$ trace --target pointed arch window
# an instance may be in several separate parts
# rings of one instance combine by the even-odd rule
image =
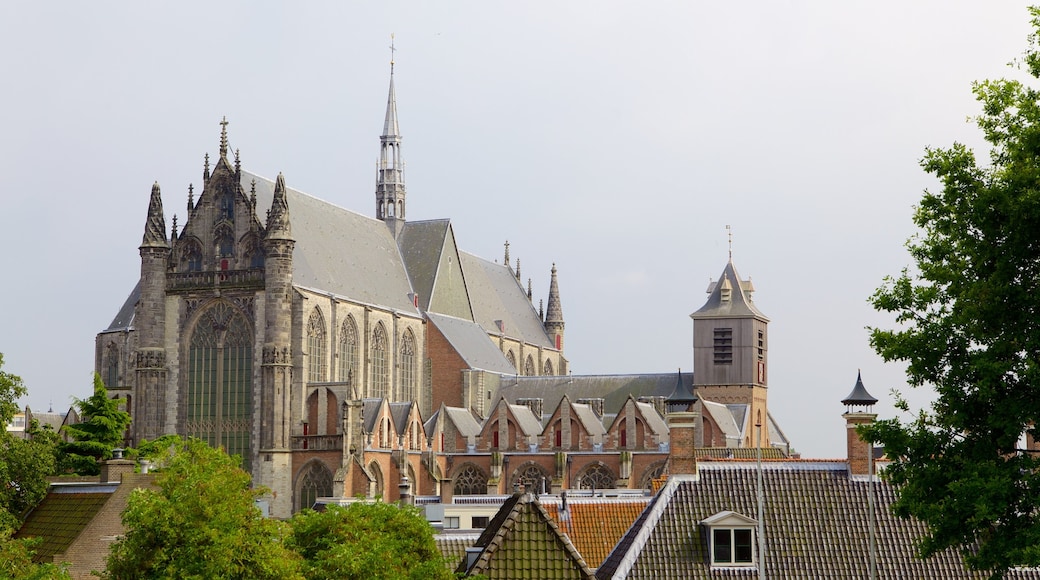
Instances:
[[[528,355],[524,365],[523,375],[528,376],[533,376],[537,374],[535,365],[532,356]]]
[[[225,224],[217,228],[214,237],[215,244],[218,257],[223,258],[233,257],[234,251],[234,238],[233,233],[230,227]]]
[[[219,203],[219,219],[234,223],[234,192],[227,191],[221,197]]]
[[[339,359],[338,380],[342,382],[355,381],[359,378],[357,373],[358,353],[358,335],[357,326],[352,316],[348,316],[341,326],[339,338]]]
[[[410,329],[405,331],[401,346],[399,363],[400,367],[398,400],[403,401],[416,401],[416,391],[415,387],[416,379],[416,367],[417,363],[415,338]]]
[[[297,485],[298,495],[297,509],[303,509],[312,508],[318,498],[333,496],[333,473],[323,462],[316,460],[311,462],[303,472]]]
[[[548,472],[538,464],[534,463],[527,463],[518,468],[513,475],[512,483],[520,483],[526,486],[528,490],[541,491],[544,487],[548,487],[551,480]]]
[[[104,376],[103,379],[106,387],[109,389],[119,386],[119,352],[118,348],[114,343],[110,343],[105,350]]]
[[[201,314],[192,331],[186,362],[185,425],[186,435],[200,438],[215,447],[222,447],[230,454],[241,456],[243,468],[249,471],[251,464],[253,338],[250,321],[227,301],[218,301]]]
[[[481,470],[473,464],[466,464],[458,473],[455,478],[453,488],[454,495],[487,495],[488,476]]]
[[[316,308],[309,317],[307,334],[308,348],[308,382],[324,382],[326,378],[326,363],[327,355],[325,323],[320,311]]]
[[[597,463],[585,469],[577,478],[578,489],[612,489],[616,487],[616,478],[612,472],[604,465]]]
[[[188,242],[183,252],[182,258],[187,264],[187,271],[191,272],[202,271],[202,256],[201,247],[198,242],[193,240]]]
[[[388,396],[389,374],[387,336],[382,324],[378,324],[373,332],[371,357],[372,361],[371,392],[370,396],[380,398]]]
[[[543,375],[547,376],[551,376],[555,374],[553,368],[552,362],[550,359],[546,359],[543,368]]]
[[[511,366],[515,369],[519,369],[516,358],[514,353],[511,349],[506,355],[507,360]]]

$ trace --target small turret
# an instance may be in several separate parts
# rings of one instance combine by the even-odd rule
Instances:
[[[564,329],[565,325],[562,310],[557,274],[557,269],[554,262],[551,271],[551,280],[547,306],[543,325],[552,338],[556,349],[562,351],[564,339]]]
[[[142,243],[142,247],[157,247],[168,248],[169,246],[166,235],[166,228],[159,185],[156,181],[152,187],[144,235]]]
[[[871,409],[878,400],[867,392],[861,378],[861,372],[858,372],[856,382],[851,393],[841,401],[846,407],[846,411],[842,416],[846,420],[847,432],[847,450],[850,473],[854,475],[869,475],[873,469],[872,462],[873,444],[861,437],[858,430],[859,426],[873,423],[877,416]]]
[[[267,223],[266,238],[270,240],[280,239],[287,240],[292,239],[288,205],[285,191],[286,187],[283,175],[280,172],[276,180],[271,208],[268,214]]]

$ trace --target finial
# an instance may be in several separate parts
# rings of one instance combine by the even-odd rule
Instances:
[[[236,175],[240,175],[241,170],[240,165],[240,160],[239,149],[236,148],[234,154],[235,152],[235,169]]]
[[[187,207],[189,218],[191,214],[190,212],[193,210],[194,205],[193,196],[193,184],[189,182],[189,187]]]
[[[178,223],[177,216],[178,215],[174,214],[172,220],[171,236],[171,240],[176,240],[177,235]]]
[[[204,157],[205,161],[204,162],[204,175],[203,173],[204,180],[204,184],[207,183],[210,176],[209,165],[209,156],[208,151]]]
[[[541,299],[539,301],[539,318],[543,320],[544,323],[544,311],[543,307],[544,301],[545,300]]]
[[[228,144],[227,139],[227,135],[226,128],[228,124],[225,115],[220,123],[221,127],[220,148],[220,154],[221,158],[226,157]]]
[[[396,50],[394,46],[394,33],[391,33],[391,43],[390,47],[391,53],[391,62],[390,60],[391,68],[391,75],[393,75],[395,62],[394,59],[394,54]]]
[[[529,276],[527,290],[527,295],[530,301],[533,297],[532,284],[532,280]]]
[[[520,260],[518,257],[516,260],[515,275],[518,282],[521,280],[521,275]]]
[[[507,239],[504,244],[505,251],[504,254],[504,264],[508,267],[510,263],[510,259],[509,248],[510,244]]]
[[[726,225],[727,234],[728,238],[728,248],[729,260],[732,261],[732,230],[730,225]]]
[[[250,200],[252,208],[255,213],[256,203],[256,180],[252,178],[251,183],[251,191]]]

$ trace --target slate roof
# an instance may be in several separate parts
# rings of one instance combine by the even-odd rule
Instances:
[[[530,345],[553,349],[554,345],[545,330],[536,310],[510,268],[484,259],[468,253],[459,251],[463,271],[469,293],[475,321],[490,333],[498,333],[497,320],[503,320],[506,336],[520,339]]]
[[[516,420],[524,435],[529,436],[536,436],[541,434],[543,429],[539,418],[536,418],[530,407],[523,405],[509,405],[510,412]]]
[[[128,297],[110,324],[104,332],[107,332],[132,329],[136,305],[140,298],[140,281],[138,281]]]
[[[419,295],[421,308],[428,311],[436,278],[440,255],[443,251],[444,241],[449,223],[448,219],[414,222],[406,222],[398,240],[398,244],[414,289]]]
[[[750,280],[742,280],[730,260],[720,276],[719,281],[711,283],[708,288],[709,296],[705,304],[690,316],[698,319],[707,318],[754,317],[768,322],[768,318],[754,305],[751,296],[754,289]],[[723,300],[723,289],[730,289],[730,300]]]
[[[504,374],[512,375],[516,373],[516,369],[510,364],[501,351],[492,341],[485,330],[473,322],[449,316],[427,312],[427,317],[444,336],[469,367]]]
[[[589,435],[596,436],[605,434],[606,430],[602,422],[602,419],[595,414],[590,405],[586,404],[573,403],[571,407]]]
[[[362,415],[365,433],[373,433],[377,425],[377,421],[380,417],[381,408],[385,400],[384,398],[363,398]]]
[[[846,462],[777,461],[764,464],[765,529],[767,578],[843,579],[858,580],[867,577],[868,556],[867,495],[873,490],[876,508],[878,580],[984,578],[989,575],[968,572],[955,550],[947,550],[925,561],[915,558],[914,542],[924,531],[923,523],[898,519],[888,509],[895,498],[892,485],[849,476]],[[753,462],[720,462],[700,464],[698,476],[672,476],[597,571],[597,578],[666,579],[741,577],[757,577],[757,568],[710,569],[706,528],[698,523],[727,509],[750,518],[756,518],[756,470]],[[1038,570],[1010,572],[1008,578],[1040,578]]]
[[[93,485],[73,493],[68,489],[57,491],[51,490],[41,503],[30,513],[21,527],[13,537],[19,538],[38,537],[44,539],[35,551],[34,562],[49,562],[55,554],[64,553],[71,545],[109,499],[117,487],[118,484]]]
[[[394,402],[389,404],[390,412],[394,426],[395,431],[399,433],[404,433],[408,426],[408,418],[414,402]]]
[[[722,404],[704,400],[702,404],[703,413],[710,415],[715,422],[719,427],[727,439],[739,443],[742,439],[743,434],[729,406]],[[747,405],[739,405],[743,408]]]
[[[641,397],[667,397],[676,387],[676,373],[655,374],[543,376],[518,376],[504,381],[498,392],[513,404],[520,398],[542,398],[544,409],[556,409],[565,394],[573,400],[585,398],[604,398],[604,415],[617,415],[630,394],[637,399]],[[688,387],[692,386],[693,373],[682,373],[683,384]]]
[[[518,493],[506,499],[502,506],[474,544],[481,551],[469,567],[466,560],[461,561],[456,570],[457,574],[482,574],[490,580],[503,579],[585,579],[594,577],[583,559],[567,536],[563,534],[538,500],[531,494]]]
[[[363,303],[379,305],[418,315],[409,295],[413,290],[397,242],[384,222],[345,209],[287,186],[286,195],[293,237],[296,241],[293,256],[293,285],[328,292]],[[251,181],[256,180],[257,208],[269,208],[273,198],[274,181],[243,170],[241,183],[245,191],[250,191]]]
[[[566,533],[576,548],[591,568],[597,568],[650,502],[651,497],[637,498],[628,498],[594,499],[588,498],[568,499],[566,516],[561,517],[561,504],[557,496],[542,498],[542,505],[557,524],[562,532]]]

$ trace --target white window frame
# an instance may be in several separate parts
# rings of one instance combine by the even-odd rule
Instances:
[[[708,544],[708,560],[713,568],[753,568],[757,566],[757,521],[753,519],[731,511],[726,510],[699,522],[705,528]],[[746,561],[737,561],[737,531],[746,532],[748,541],[741,544],[750,549],[750,559]],[[716,559],[717,534],[728,536],[729,554],[728,560]]]

